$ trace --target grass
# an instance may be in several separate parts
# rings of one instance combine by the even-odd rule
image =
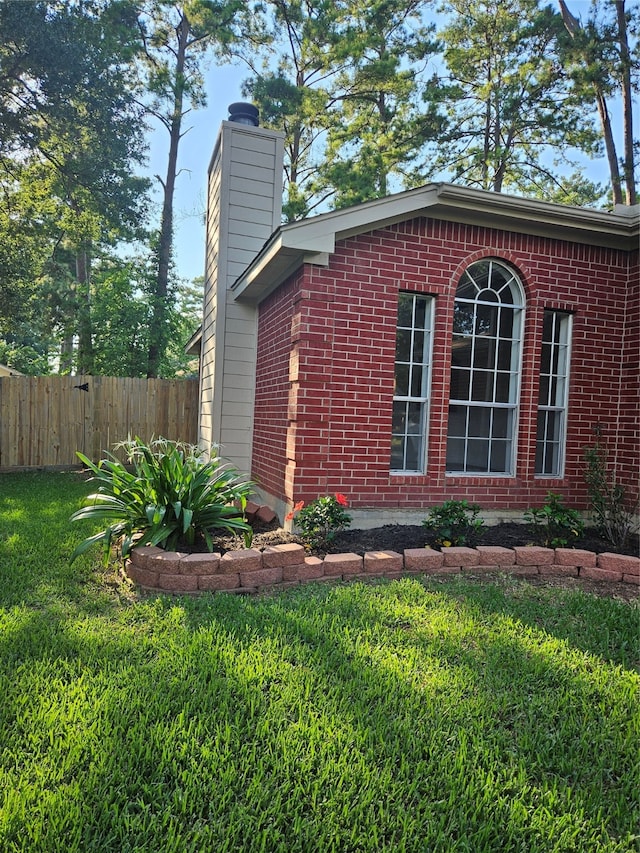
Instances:
[[[156,851],[182,853],[189,851],[508,851],[632,851],[640,849],[638,606],[573,591],[539,588],[509,577],[481,582],[455,577],[298,587],[263,598],[137,596],[100,566],[99,554],[84,555],[70,569],[67,556],[90,529],[66,521],[90,486],[76,474],[0,475],[0,841],[1,851]]]

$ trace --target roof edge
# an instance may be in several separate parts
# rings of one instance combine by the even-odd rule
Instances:
[[[418,188],[284,225],[275,231],[252,262],[232,286],[234,297],[241,301],[259,302],[271,292],[303,262],[327,263],[337,241],[420,216],[466,224],[495,228],[537,236],[631,251],[638,246],[640,235],[640,205],[622,210],[619,204],[613,212],[565,205],[444,183],[433,183]]]

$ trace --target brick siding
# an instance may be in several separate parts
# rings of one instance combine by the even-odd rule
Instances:
[[[472,500],[488,510],[519,509],[542,503],[548,490],[560,491],[570,505],[586,509],[588,501],[582,475],[584,445],[593,441],[592,427],[599,423],[623,479],[632,489],[637,485],[638,409],[638,346],[640,303],[637,258],[626,252],[473,226],[419,218],[339,242],[328,267],[306,265],[260,304],[252,475],[267,493],[288,503],[338,491],[346,494],[352,507],[420,508],[454,498]],[[500,258],[514,268],[524,285],[526,300],[516,468],[515,476],[445,476],[451,333],[455,292],[461,273],[473,262],[486,257]],[[399,289],[435,296],[435,327],[428,443],[428,466],[425,475],[391,475],[389,471],[397,302]],[[572,312],[573,328],[565,473],[564,479],[534,477],[539,358],[544,308]]]

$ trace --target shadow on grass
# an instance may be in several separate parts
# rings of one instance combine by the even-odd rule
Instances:
[[[448,594],[477,610],[478,614],[499,614],[517,621],[520,625],[543,631],[549,635],[568,642],[572,647],[598,656],[603,660],[636,671],[640,670],[640,600],[628,602],[590,594],[579,589],[571,589],[560,586],[545,587],[529,583],[526,578],[505,574],[484,578],[451,577],[444,579],[425,579],[425,586],[430,589],[445,588]]]
[[[0,613],[1,778],[4,795],[0,832],[0,849],[51,851],[206,850],[327,851],[528,851],[593,850],[622,853],[633,849],[637,817],[638,676],[616,664],[628,665],[626,646],[638,634],[630,606],[580,595],[534,590],[521,582],[473,583],[458,579],[305,587],[254,600],[228,596],[146,598],[126,607],[102,588],[88,561],[66,572],[66,555],[73,547],[62,533],[56,545],[23,512],[38,500],[4,501],[0,505],[1,552],[4,608]],[[64,478],[54,480],[53,493],[39,494],[43,523],[61,527],[81,498]]]
[[[27,612],[3,638],[5,769],[20,765],[20,774],[11,774],[3,839],[43,850],[406,850],[477,851],[626,850],[636,822],[633,774],[637,718],[632,675],[574,650],[535,627],[524,629],[510,616],[469,605],[447,591],[429,591],[416,580],[386,584],[307,588],[269,599],[208,598],[147,600],[112,619]]]

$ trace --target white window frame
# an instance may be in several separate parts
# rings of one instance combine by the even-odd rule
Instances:
[[[396,392],[398,388],[398,365],[408,368],[407,394],[394,393],[392,419],[396,421],[396,413],[401,404],[405,405],[404,422],[404,429],[395,431],[392,422],[392,435],[391,474],[425,474],[428,445],[429,406],[431,391],[433,339],[434,329],[435,301],[434,297],[419,293],[400,291],[398,303],[398,319],[396,327],[396,341],[399,330],[410,331],[409,361],[396,359],[394,363],[396,382]],[[400,302],[402,298],[411,298],[411,326],[400,326]],[[407,467],[408,448],[410,439],[418,437],[419,443],[416,467]],[[409,406],[420,406],[418,432],[409,432]],[[393,467],[393,442],[401,440],[403,467]],[[418,367],[422,370],[420,395],[412,394],[412,379],[414,367]],[[416,306],[419,299],[425,303],[425,327],[416,327]],[[414,359],[414,343],[416,332],[424,333],[421,359]]]
[[[515,473],[524,333],[525,303],[524,289],[518,276],[510,266],[496,259],[486,258],[469,265],[458,285],[455,304],[473,307],[473,330],[468,336],[471,342],[468,390],[467,398],[449,398],[449,423],[447,431],[447,460],[446,475],[453,477],[513,477]],[[498,328],[495,339],[496,343],[492,369],[482,368],[475,365],[475,353],[477,342],[482,336],[477,330],[478,307],[498,307],[498,323],[501,310],[513,311],[513,325],[511,337],[501,339]],[[483,375],[493,380],[492,400],[472,400],[474,379]],[[475,441],[487,442],[487,468],[470,467],[471,443]],[[489,418],[488,435],[473,436],[471,421],[474,411]],[[458,468],[449,467],[449,445],[455,441],[463,442],[462,467]],[[507,444],[504,470],[491,470],[492,451],[503,442]],[[453,407],[464,410],[464,434],[451,435]],[[509,370],[499,369],[499,356],[500,344],[507,340],[511,341]],[[509,402],[496,401],[499,378],[507,372],[509,379]],[[507,436],[494,435],[494,424],[501,411],[507,411]],[[498,289],[491,287],[495,268],[508,276]],[[474,298],[459,295],[462,286],[475,285],[476,293]],[[502,301],[499,294],[508,286],[514,302]],[[480,298],[486,289],[497,294],[497,299]],[[454,369],[464,372],[464,368],[454,366],[452,361],[452,377]],[[487,282],[483,287],[479,281],[486,277]],[[454,327],[452,346],[457,334]]]
[[[564,478],[566,446],[567,414],[568,406],[573,318],[569,312],[550,309],[544,309],[542,345],[539,382],[540,381],[537,416],[535,474],[536,478]],[[547,318],[551,319],[551,339],[545,339],[544,322]],[[550,348],[548,359],[549,372],[543,372],[545,361],[545,346]],[[550,427],[551,419],[550,415],[555,415],[555,423]],[[554,428],[554,436],[550,435],[550,430]],[[554,447],[558,451],[554,455]]]

